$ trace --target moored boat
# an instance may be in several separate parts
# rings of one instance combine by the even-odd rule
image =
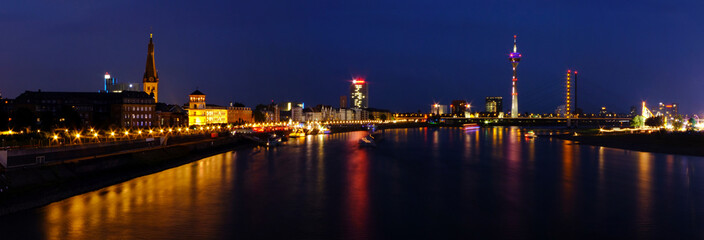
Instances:
[[[529,130],[526,134],[523,135],[527,138],[536,138],[537,136],[534,132],[533,130]]]
[[[294,138],[301,137],[305,137],[306,134],[305,133],[302,129],[296,129],[288,135],[290,136],[288,137]]]
[[[376,143],[373,136],[369,135],[367,135],[359,140],[359,146],[362,147],[376,147]]]

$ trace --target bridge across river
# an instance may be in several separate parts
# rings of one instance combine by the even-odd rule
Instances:
[[[449,117],[443,117],[438,120],[438,124],[454,125],[470,123],[476,123],[482,125],[507,125],[530,126],[609,126],[626,127],[630,126],[630,118],[618,118],[614,117],[610,118],[566,118],[562,117],[548,118],[536,118],[526,117],[506,118],[484,117],[463,118]]]

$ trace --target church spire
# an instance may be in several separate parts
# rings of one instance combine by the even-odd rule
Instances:
[[[143,87],[145,92],[153,96],[156,102],[158,102],[158,84],[159,80],[158,73],[155,66],[154,55],[153,33],[150,33],[150,39],[148,47],[148,52],[145,71],[143,78]]]
[[[154,34],[150,33],[150,41],[148,47],[148,54],[146,63],[146,67],[143,79],[143,82],[157,82],[158,80],[158,74],[156,70],[154,58],[154,52],[153,35]]]

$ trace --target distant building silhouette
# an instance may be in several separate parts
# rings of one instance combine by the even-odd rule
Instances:
[[[107,72],[106,72],[104,76],[104,91],[106,92],[119,93],[123,91],[143,91],[143,84],[141,83],[118,83],[118,82],[117,78],[113,77]]]
[[[340,96],[340,106],[338,107],[343,108],[348,108],[348,99],[346,95],[342,95],[344,96]]]
[[[450,108],[451,114],[454,116],[461,117],[465,117],[465,112],[469,111],[468,110],[469,104],[464,100],[453,100],[451,103]]]

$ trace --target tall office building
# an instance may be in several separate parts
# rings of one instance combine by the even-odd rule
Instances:
[[[459,116],[464,117],[465,112],[467,112],[469,107],[469,103],[466,102],[468,101],[462,100],[454,100],[451,102],[450,109],[451,113],[456,116]]]
[[[486,97],[486,100],[485,111],[489,113],[498,113],[503,111],[502,104],[502,97]]]
[[[514,51],[509,54],[509,59],[511,63],[513,68],[512,89],[512,96],[511,117],[514,118],[518,116],[518,111],[517,88],[516,83],[517,85],[517,72],[516,70],[517,66],[521,59],[521,54],[517,52],[516,35],[514,35],[514,43],[513,50]]]
[[[439,115],[443,115],[448,113],[447,105],[443,105],[439,104],[436,103],[436,104],[431,105],[431,114]]]
[[[354,78],[350,87],[351,104],[351,108],[368,108],[368,87],[367,83],[364,79],[360,78]]]
[[[348,108],[348,99],[346,95],[342,95],[344,96],[340,96],[340,108]]]
[[[155,66],[154,53],[154,46],[152,38],[153,34],[150,33],[150,41],[148,47],[148,53],[145,72],[143,78],[143,84],[144,92],[154,96],[155,102],[158,102],[158,86],[159,80],[158,73]]]
[[[143,90],[142,83],[118,83],[118,82],[117,78],[113,77],[107,72],[106,72],[104,76],[104,92],[115,93],[119,93],[125,91],[136,91],[138,92]]]
[[[678,112],[678,105],[675,103],[667,104],[663,104],[661,101],[658,106],[658,110],[656,114],[658,116],[663,116],[672,119],[676,117],[679,113]]]
[[[113,86],[117,84],[117,79],[112,77],[111,76],[107,71],[104,76],[104,90],[105,92],[109,92],[108,88]]]

